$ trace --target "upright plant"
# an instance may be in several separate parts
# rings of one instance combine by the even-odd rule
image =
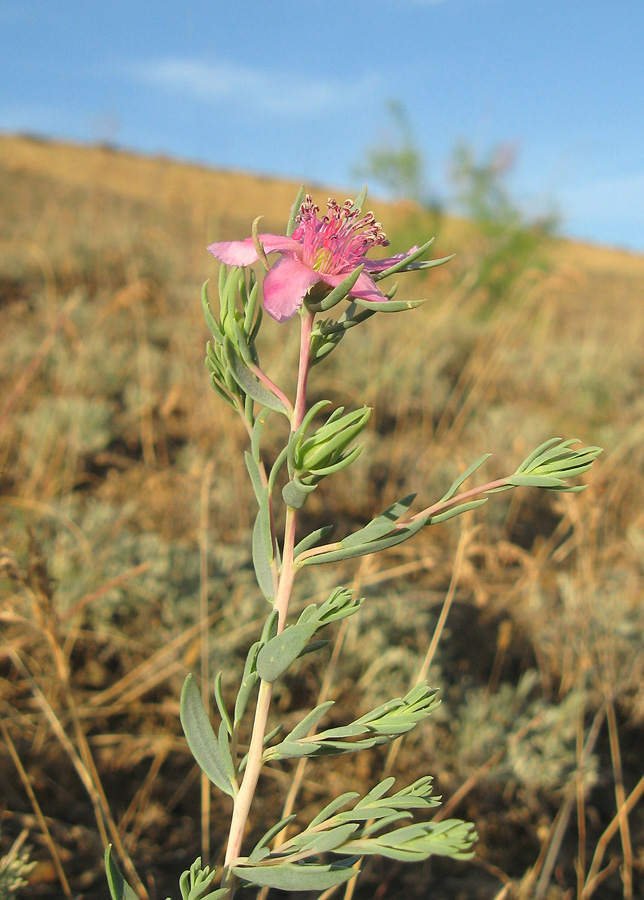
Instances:
[[[261,634],[249,649],[236,697],[224,697],[221,672],[213,685],[220,722],[215,730],[194,677],[188,675],[181,696],[181,721],[193,757],[213,784],[232,799],[233,809],[222,871],[198,858],[179,880],[182,900],[231,900],[243,886],[325,892],[355,877],[365,856],[378,855],[397,860],[421,861],[435,854],[463,860],[471,857],[476,836],[473,824],[457,820],[413,822],[413,813],[438,807],[429,775],[401,788],[389,776],[363,794],[351,790],[330,801],[307,825],[296,825],[294,813],[271,825],[252,848],[243,846],[247,823],[263,767],[271,762],[360,752],[391,742],[423,722],[437,707],[436,691],[422,681],[411,690],[348,723],[329,727],[323,723],[334,702],[324,702],[310,711],[286,734],[271,704],[274,684],[304,653],[317,652],[327,643],[318,636],[327,625],[358,613],[363,601],[340,585],[321,604],[311,603],[296,617],[288,614],[298,574],[304,569],[373,554],[408,540],[423,527],[436,524],[486,503],[491,494],[523,485],[558,491],[580,491],[570,480],[588,470],[600,448],[573,449],[574,441],[553,438],[540,445],[511,475],[465,490],[464,483],[487,460],[487,454],[475,461],[435,503],[412,513],[415,494],[402,498],[363,527],[337,542],[323,543],[332,526],[322,527],[305,536],[297,535],[298,514],[322,479],[353,464],[362,450],[355,442],[369,420],[370,408],[329,410],[330,400],[307,404],[309,371],[337,348],[348,330],[362,324],[377,313],[396,313],[419,306],[423,301],[395,301],[396,284],[383,294],[378,284],[392,275],[442,265],[447,259],[423,260],[432,242],[387,259],[371,260],[366,253],[388,242],[372,213],[360,214],[366,191],[341,205],[330,199],[324,217],[302,189],[295,202],[285,235],[259,234],[256,220],[248,240],[217,243],[207,249],[220,260],[218,318],[213,312],[204,285],[201,302],[213,340],[207,344],[206,362],[212,387],[243,419],[251,444],[244,457],[258,509],[252,538],[252,556],[259,589],[270,606]],[[281,323],[300,315],[300,349],[295,396],[291,399],[261,368],[256,342],[264,310]],[[284,418],[289,426],[284,446],[269,469],[261,446],[264,426],[270,412]],[[105,856],[112,900],[131,900],[136,896],[121,874],[108,848]],[[249,748],[240,747],[240,728],[255,707]],[[258,261],[264,266],[263,303],[252,265]],[[267,257],[275,252],[280,257],[270,266]]]

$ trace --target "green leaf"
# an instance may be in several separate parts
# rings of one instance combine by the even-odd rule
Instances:
[[[258,861],[258,855],[259,851],[266,849],[268,844],[285,828],[296,818],[296,814],[291,814],[282,819],[268,830],[257,843],[251,852],[248,858],[250,863],[254,863]]]
[[[347,823],[320,833],[303,834],[302,838],[307,837],[308,839],[301,841],[297,839],[291,842],[294,849],[297,848],[298,852],[304,852],[308,850],[313,854],[320,855],[326,852],[332,852],[337,850],[343,846],[359,827],[357,823]]]
[[[335,701],[328,701],[318,706],[311,711],[294,727],[290,733],[285,736],[284,741],[294,740],[298,740],[306,736],[318,723],[335,704]]]
[[[343,849],[365,855],[378,855],[403,861],[427,859],[431,855],[445,856],[461,860],[470,859],[473,854],[472,846],[477,838],[473,825],[459,820],[452,819],[439,822],[421,823],[402,827],[390,832],[366,839],[351,840]]]
[[[260,451],[261,437],[263,429],[270,412],[268,409],[262,409],[257,416],[255,423],[252,429],[251,438],[251,449],[253,458],[258,466],[260,462]],[[260,484],[261,482],[261,475],[260,477]]]
[[[507,483],[517,486],[528,486],[546,488],[559,487],[564,484],[561,478],[550,475],[537,475],[525,474],[515,475],[506,478]]]
[[[454,517],[462,514],[468,511],[479,507],[487,503],[488,499],[487,497],[476,499],[456,506],[444,512],[436,514],[432,514],[429,519],[428,524],[432,525],[444,522]]]
[[[343,539],[341,543],[342,547],[348,547],[359,546],[390,533],[398,519],[408,511],[417,494],[411,494],[398,501],[385,510],[363,528]]]
[[[223,720],[220,724],[218,739],[218,744],[224,769],[229,780],[232,784],[236,786],[236,776],[234,763],[232,758],[230,746],[228,738],[229,737],[226,722]]]
[[[221,330],[211,310],[207,295],[208,280],[202,285],[201,299],[203,311],[207,327],[215,339],[221,342]]]
[[[227,730],[229,735],[232,735],[233,726],[225,704],[222,689],[222,673],[220,670],[216,675],[214,687],[214,695],[218,710],[222,719],[226,724]]]
[[[247,367],[237,353],[230,338],[226,337],[224,343],[226,358],[229,367],[235,380],[247,395],[262,405],[272,410],[284,414],[288,419],[288,413],[282,401],[264,386]]]
[[[105,850],[105,865],[108,884],[112,900],[139,900],[135,892],[125,880],[111,854],[112,846],[110,843]]]
[[[398,272],[405,269],[408,265],[414,262],[427,252],[434,242],[436,237],[432,237],[416,250],[411,253],[388,268],[378,273],[374,273],[374,280],[378,281]]]
[[[314,828],[325,821],[331,818],[345,805],[360,796],[358,792],[352,791],[344,793],[332,801],[320,811],[310,823],[309,828]]]
[[[492,454],[486,453],[469,466],[461,476],[454,482],[446,493],[441,499],[441,502],[447,501],[456,494],[459,488]]]
[[[389,776],[372,788],[355,806],[358,807],[367,806],[380,799],[388,792],[395,783],[395,776]]]
[[[256,671],[256,659],[261,645],[259,641],[254,643],[248,651],[241,683],[235,703],[234,716],[235,727],[241,722],[253,691],[259,680],[259,677]]]
[[[260,509],[255,521],[252,538],[252,557],[255,574],[260,589],[267,600],[272,603],[274,599],[274,590],[272,568],[272,561],[266,550],[266,537],[265,530],[266,517]]]
[[[257,658],[257,672],[264,681],[273,682],[297,659],[308,642],[317,629],[317,623],[311,624],[297,624],[286,627],[282,633],[269,640],[261,649]]]
[[[297,218],[301,206],[305,199],[305,188],[303,184],[299,189],[299,190],[291,210],[286,232],[286,236],[290,237],[296,229],[297,222]]]
[[[298,555],[314,546],[324,537],[332,531],[333,531],[334,526],[324,526],[312,532],[298,543],[294,549],[293,555],[296,559]]]
[[[298,563],[298,566],[317,565],[364,556],[392,547],[407,540],[419,531],[429,521],[429,515],[427,514],[414,521],[410,525],[397,529],[391,534],[379,539],[354,547],[343,547],[341,541],[341,549],[330,551],[306,558]]]
[[[311,302],[307,304],[311,309],[318,311],[324,311],[328,310],[346,298],[362,273],[365,264],[361,264],[347,276],[327,295],[319,302]],[[357,302],[357,298],[352,297],[352,302]],[[382,305],[378,302],[378,306]]]
[[[234,866],[232,870],[235,875],[250,884],[289,891],[314,890],[325,890],[339,885],[349,880],[356,875],[358,871],[350,867],[357,861],[354,857],[327,865],[288,863],[253,867],[249,866]]]
[[[184,683],[180,704],[180,716],[183,729],[190,749],[198,765],[211,781],[222,791],[233,798],[234,790],[225,768],[217,738],[210,723],[208,715],[195,680],[192,675],[188,675]]]
[[[353,202],[351,209],[354,210],[361,210],[364,204],[367,194],[367,185],[364,186],[357,196]]]
[[[376,312],[393,313],[416,308],[427,302],[427,298],[415,300],[401,301],[383,301],[377,302],[365,300],[354,296],[351,300],[364,309],[371,309]]]

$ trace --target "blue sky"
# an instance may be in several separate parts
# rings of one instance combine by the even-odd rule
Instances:
[[[107,140],[139,152],[162,153],[225,168],[242,169],[342,187],[355,187],[350,170],[364,159],[366,149],[394,135],[385,107],[392,98],[403,104],[428,165],[428,182],[436,195],[449,199],[448,163],[457,141],[464,140],[483,158],[495,145],[513,144],[518,154],[509,185],[530,215],[557,207],[565,234],[644,251],[644,0],[336,0],[321,2],[186,0],[58,0],[0,0],[0,131],[26,131],[83,141]]]

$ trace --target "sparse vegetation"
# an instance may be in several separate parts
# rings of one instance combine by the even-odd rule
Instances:
[[[223,405],[213,402],[201,364],[206,337],[197,288],[217,267],[204,251],[207,242],[245,234],[259,208],[270,231],[284,222],[298,186],[117,153],[3,137],[0,141],[0,623],[0,720],[0,857],[27,828],[34,868],[27,872],[29,896],[105,898],[101,842],[109,838],[138,871],[152,872],[154,883],[141,886],[152,897],[166,897],[200,841],[184,811],[198,802],[199,778],[178,727],[178,691],[200,653],[199,598],[207,594],[212,670],[243,665],[245,651],[265,612],[254,581],[248,539],[254,515],[240,462],[245,434]],[[487,472],[501,475],[550,434],[569,433],[607,449],[580,496],[514,492],[449,524],[358,568],[354,586],[367,599],[360,619],[336,630],[337,659],[326,686],[344,720],[410,685],[426,657],[442,610],[450,606],[444,637],[430,659],[429,684],[442,686],[443,705],[430,726],[404,740],[391,762],[395,774],[415,776],[421,756],[439,776],[438,790],[451,800],[441,813],[475,820],[480,836],[476,862],[460,869],[440,860],[412,870],[377,863],[357,891],[359,896],[465,898],[637,898],[644,889],[643,737],[644,425],[641,288],[644,258],[543,237],[538,267],[527,254],[506,280],[483,264],[490,239],[477,224],[443,218],[438,255],[466,248],[449,266],[412,279],[413,290],[432,299],[419,312],[371,323],[346,352],[312,373],[312,398],[351,393],[374,406],[362,459],[339,491],[317,490],[303,512],[308,528],[336,520],[345,534],[420,483],[438,497],[482,446],[494,450]],[[385,752],[317,764],[320,781],[304,776],[300,791],[316,804],[377,775],[387,762]],[[299,679],[287,679],[277,698],[292,723],[322,689],[305,658]],[[288,371],[298,349],[277,325],[265,329],[264,363],[277,374]],[[283,775],[278,766],[261,799],[279,811],[283,802]],[[332,587],[321,569],[311,568],[304,603]],[[216,857],[222,838],[215,818],[208,839]],[[406,210],[396,206],[386,215],[405,224]],[[230,607],[244,624],[231,632]]]

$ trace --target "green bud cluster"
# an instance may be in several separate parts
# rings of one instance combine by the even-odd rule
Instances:
[[[311,436],[306,435],[315,417],[325,406],[329,405],[329,401],[320,401],[312,407],[304,418],[300,427],[291,435],[287,450],[287,461],[290,480],[283,490],[283,496],[286,503],[293,508],[299,508],[304,505],[308,493],[312,492],[322,478],[349,466],[361,453],[362,445],[349,446],[365,427],[371,414],[371,408],[366,406],[352,412],[344,413],[344,407],[340,407],[330,414],[324,425],[320,426]]]
[[[228,269],[223,264],[220,269],[218,288],[220,309],[218,321],[213,313],[206,292],[208,281],[202,287],[202,305],[206,322],[214,339],[207,343],[205,364],[210,374],[209,380],[214,390],[235,408],[247,408],[247,393],[234,372],[241,366],[259,365],[259,361],[255,343],[260,328],[263,313],[258,301],[258,285],[253,270],[234,267]],[[242,301],[240,310],[238,299]]]

